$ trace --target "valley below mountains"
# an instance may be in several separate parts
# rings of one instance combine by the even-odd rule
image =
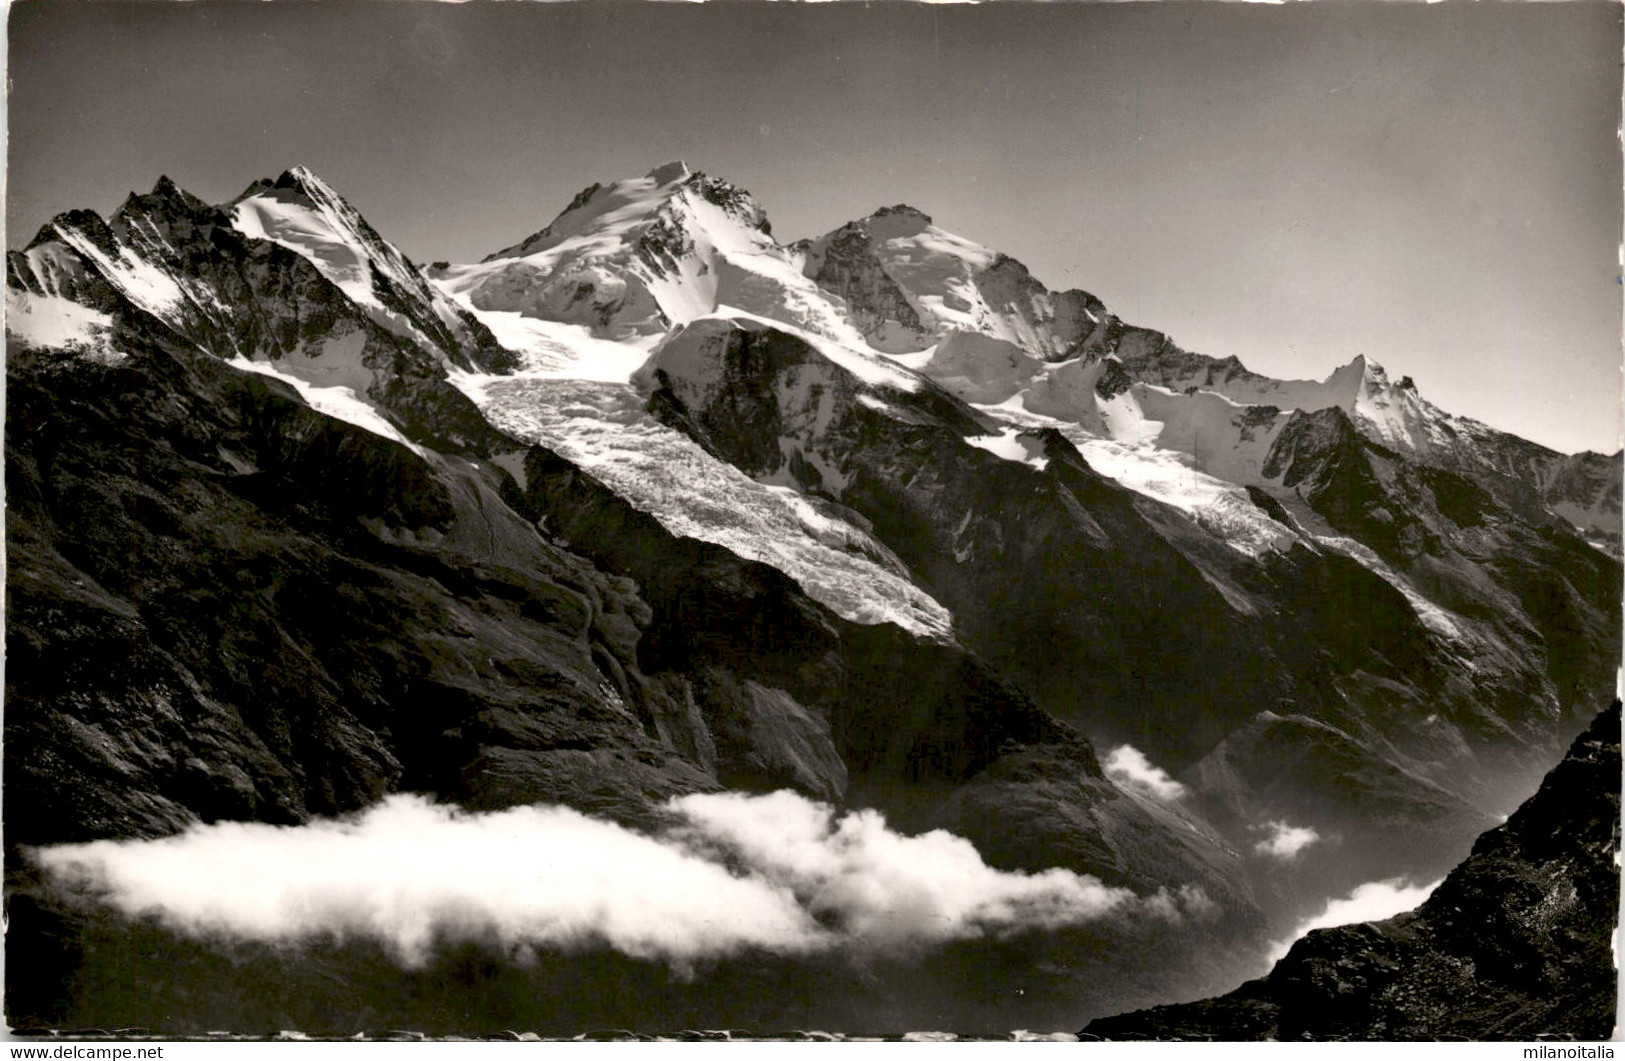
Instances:
[[[442,1035],[734,1027],[866,1033],[1090,1030],[1228,1036],[1608,1035],[1606,946],[1555,956],[1563,933],[1595,934],[1618,868],[1551,869],[1617,841],[1618,721],[1573,743],[1614,700],[1621,644],[1621,454],[1562,454],[1438,407],[1366,356],[1317,381],[1269,379],[1122,320],[1086,291],[1051,291],[1014,259],[946,231],[913,206],[888,206],[815,239],[782,243],[749,192],[678,163],[581,191],[551,223],[477,263],[412,263],[335,190],[302,166],[211,205],[164,179],[108,214],[64,212],[7,258],[6,1009],[12,1027],[343,1035],[386,1026]],[[1527,995],[1579,993],[1587,1019],[1556,1005],[1458,1027],[1400,999],[1342,985],[1374,962],[1475,991],[1460,962],[1507,962]],[[1444,880],[1416,916],[1306,937],[1260,982],[1302,928],[1365,885],[1417,889]],[[1579,755],[1592,765],[1573,796],[1551,795]],[[1216,1003],[1096,1019],[1231,992]]]

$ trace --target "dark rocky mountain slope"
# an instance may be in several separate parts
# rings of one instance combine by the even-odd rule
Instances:
[[[1529,1040],[1538,1036],[1599,1040],[1616,1035],[1617,974],[1613,948],[1618,926],[1620,813],[1620,709],[1617,703],[1595,719],[1533,796],[1504,823],[1480,836],[1466,861],[1451,871],[1421,907],[1386,921],[1315,930],[1297,943],[1269,974],[1217,999],[1156,1008],[1093,1021],[1084,1031],[1103,1038],[1298,1039],[1422,1039]]]

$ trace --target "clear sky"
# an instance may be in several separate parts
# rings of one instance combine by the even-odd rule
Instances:
[[[11,11],[9,245],[20,246],[55,212],[85,206],[105,213],[163,173],[212,202],[301,161],[319,172],[416,261],[477,259],[540,228],[585,184],[639,175],[673,157],[751,190],[783,239],[819,234],[883,205],[910,202],[948,229],[1022,259],[1050,287],[1085,287],[1128,321],[1168,331],[1180,345],[1276,375],[1317,378],[1362,352],[1414,381],[1436,403],[1564,450],[1620,447],[1621,6],[1614,3],[1001,4],[519,3],[24,3]]]

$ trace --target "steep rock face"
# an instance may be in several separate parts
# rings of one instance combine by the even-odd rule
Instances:
[[[867,224],[855,221],[816,241],[800,241],[788,249],[803,260],[803,271],[821,288],[842,300],[856,328],[875,349],[893,353],[918,350],[930,345],[935,333],[879,261]]]
[[[971,442],[998,437],[971,409],[926,384],[912,391],[866,383],[799,338],[751,322],[701,321],[666,342],[645,368],[654,413],[755,477],[830,497],[860,512],[920,581],[953,612],[959,634],[1065,717],[1083,718],[1090,702],[1176,696],[1194,687],[1220,687],[1235,674],[1213,642],[1229,636],[1224,599],[1178,554],[1146,531],[1128,495],[1092,473],[1064,441],[1050,437],[1013,438],[1011,456],[999,456]],[[1126,661],[1117,648],[1132,637],[1153,649],[1169,668],[1159,676]],[[1198,741],[1200,735],[1169,733],[1167,739]],[[1203,678],[1197,672],[1208,663],[1221,671]],[[1133,632],[1107,633],[1115,624],[1129,624]],[[1181,608],[1165,607],[1179,593]]]
[[[1582,529],[1594,543],[1619,557],[1621,545],[1621,498],[1625,450],[1609,455],[1587,452],[1557,458],[1546,463],[1542,478],[1542,498],[1550,509]]]
[[[1092,1021],[1085,1032],[1105,1038],[1320,1039],[1426,1039],[1529,1040],[1538,1036],[1593,1040],[1611,1038],[1616,1028],[1617,977],[1612,950],[1619,910],[1620,712],[1617,704],[1595,719],[1533,796],[1503,824],[1481,835],[1469,855],[1416,910],[1386,921],[1317,930],[1297,942],[1270,974],[1219,998]]]
[[[1547,704],[1547,712],[1585,718],[1603,706],[1617,655],[1611,641],[1619,626],[1619,565],[1583,543],[1581,536],[1556,524],[1530,526],[1474,481],[1445,470],[1414,463],[1362,436],[1341,409],[1333,407],[1314,413],[1295,413],[1277,437],[1262,470],[1340,532],[1363,542],[1427,596],[1461,618],[1462,648],[1480,658],[1497,660],[1497,669],[1526,678],[1484,691],[1514,707],[1520,698],[1534,695]],[[1485,716],[1479,724],[1490,729],[1501,724]]]

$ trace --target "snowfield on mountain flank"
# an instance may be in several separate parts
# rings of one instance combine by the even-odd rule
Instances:
[[[996,435],[978,436],[966,436],[965,441],[971,445],[988,451],[1006,460],[1018,463],[1025,463],[1042,471],[1048,466],[1048,459],[1037,454],[1042,445],[1035,442],[1031,447],[1021,436],[1024,429],[1013,426]]]
[[[859,340],[850,343],[837,340],[750,311],[723,305],[711,317],[723,320],[755,321],[801,339],[823,356],[867,384],[912,393],[919,391],[923,385],[917,375],[898,366],[894,360],[874,350]]]
[[[93,359],[116,361],[126,356],[109,348],[109,337],[113,324],[112,317],[65,298],[7,289],[5,301],[5,326],[7,333],[26,344],[43,348],[75,351]]]
[[[1019,396],[999,405],[979,405],[974,407],[1011,425],[1005,436],[1021,430],[1056,429],[1073,444],[1096,472],[1130,489],[1178,508],[1228,546],[1250,556],[1289,548],[1299,537],[1256,506],[1242,487],[1194,469],[1186,455],[1157,447],[1149,441],[1123,441],[1099,437],[1073,423],[1026,411]]]
[[[110,255],[90,240],[86,234],[75,228],[54,224],[54,230],[64,243],[93,263],[99,272],[137,307],[168,323],[173,323],[182,304],[187,301],[187,294],[176,280],[164,271],[143,260],[129,246],[119,245],[116,255]]]
[[[537,318],[514,311],[482,310],[467,302],[465,296],[458,296],[471,313],[496,336],[499,342],[522,357],[521,375],[537,378],[574,379],[625,383],[636,369],[642,365],[661,336],[652,335],[621,342],[596,337],[584,326]]]
[[[358,396],[353,387],[342,385],[322,386],[280,368],[276,362],[255,361],[239,356],[226,362],[234,368],[266,376],[290,384],[310,407],[322,413],[406,446],[421,456],[426,451],[409,440],[371,404]]]

